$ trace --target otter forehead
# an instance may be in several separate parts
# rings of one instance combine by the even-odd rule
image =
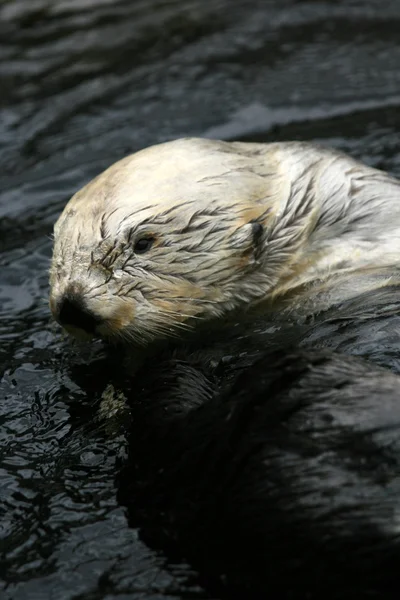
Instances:
[[[228,152],[224,143],[185,139],[158,145],[146,149],[117,162],[78,192],[68,204],[55,227],[56,238],[61,231],[74,239],[79,235],[83,244],[100,239],[102,229],[108,235],[119,235],[125,229],[142,222],[163,224],[157,217],[168,214],[168,222],[185,227],[194,214],[204,211],[210,216],[218,215],[225,219],[228,227],[230,218],[249,220],[259,217],[264,210],[268,192],[264,176],[270,172],[270,184],[271,208],[280,196],[276,183],[285,188],[284,180],[279,177],[279,161],[271,155],[267,169],[264,159],[249,161],[248,155],[238,152]]]

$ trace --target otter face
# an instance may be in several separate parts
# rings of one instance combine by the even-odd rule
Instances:
[[[245,170],[246,157],[224,151],[224,144],[200,140],[179,140],[150,148],[120,161],[91,182],[70,200],[55,227],[55,239],[50,278],[50,307],[55,318],[68,331],[78,337],[99,336],[103,338],[145,344],[161,337],[177,335],[181,330],[192,327],[197,320],[218,317],[265,292],[260,282],[251,278],[263,246],[264,225],[271,211],[271,205],[266,207],[264,181],[252,170]]]

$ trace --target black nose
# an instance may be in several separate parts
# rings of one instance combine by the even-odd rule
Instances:
[[[88,333],[93,334],[97,325],[99,324],[101,320],[88,310],[83,299],[79,294],[73,293],[67,293],[61,300],[58,307],[58,321],[63,325],[70,325],[83,330]]]

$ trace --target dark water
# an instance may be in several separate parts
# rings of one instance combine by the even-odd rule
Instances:
[[[107,373],[97,369],[93,358],[103,352],[101,347],[84,350],[71,344],[51,322],[46,297],[52,226],[67,199],[90,178],[117,159],[144,146],[170,138],[189,135],[256,140],[314,139],[340,148],[369,163],[400,175],[400,44],[400,3],[396,0],[343,0],[319,1],[271,0],[3,0],[0,6],[0,352],[1,381],[0,592],[4,599],[140,599],[203,597],[196,582],[183,584],[188,569],[179,565],[169,568],[139,540],[136,532],[127,528],[124,512],[116,503],[114,479],[116,463],[124,448],[123,429],[95,422],[93,406],[107,383]]]

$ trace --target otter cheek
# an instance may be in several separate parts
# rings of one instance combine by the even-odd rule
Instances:
[[[97,333],[102,337],[112,337],[119,334],[123,330],[133,324],[135,316],[134,304],[125,301],[120,303],[118,306],[113,306],[106,316],[103,312],[103,322],[97,326]]]

